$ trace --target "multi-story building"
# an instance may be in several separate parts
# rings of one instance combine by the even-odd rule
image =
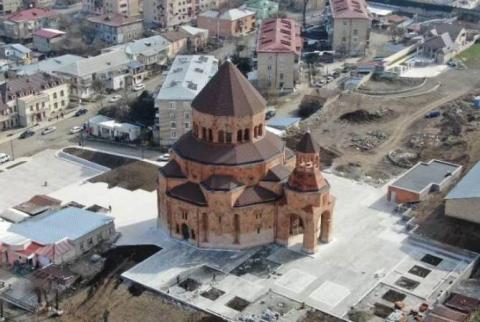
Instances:
[[[263,21],[257,42],[258,76],[258,86],[265,92],[288,92],[294,89],[299,76],[298,65],[303,42],[300,36],[300,26],[292,19],[273,19]]]
[[[218,61],[214,56],[192,55],[179,55],[175,59],[161,88],[155,100],[155,105],[158,110],[158,133],[160,145],[165,146],[170,146],[182,135],[191,129],[191,102],[216,72],[218,68]]]
[[[32,50],[19,43],[12,44],[6,44],[0,48],[0,56],[8,60],[16,65],[24,65],[31,64],[33,59],[32,54]]]
[[[32,8],[17,12],[8,16],[3,22],[4,35],[8,38],[18,40],[31,39],[35,31],[42,28],[57,28],[57,22],[58,14],[55,10],[42,8]]]
[[[363,56],[369,44],[369,40],[371,23],[370,15],[365,0],[330,0],[330,4],[327,8],[327,15],[328,19],[327,30],[332,45],[332,49],[339,55],[346,56]]]
[[[220,0],[194,0],[190,1],[180,0],[144,0],[143,7],[144,22],[150,25],[157,25],[164,28],[173,26],[189,22],[194,19],[196,19],[199,13],[208,10],[215,10],[224,2]]]
[[[82,11],[88,14],[106,15],[104,14],[112,15],[119,14],[126,17],[134,17],[140,14],[139,4],[139,0],[105,0],[101,2],[97,0],[82,0]]]
[[[121,44],[139,38],[143,35],[143,21],[140,16],[132,17],[126,17],[120,14],[111,15],[107,15],[97,16],[93,16],[87,19],[91,23],[96,34],[100,39],[108,43],[115,44]]]
[[[91,98],[96,93],[93,85],[95,81],[99,81],[104,89],[117,90],[125,88],[131,79],[135,78],[140,83],[145,73],[142,68],[135,64],[130,64],[135,62],[123,51],[114,51],[92,57],[80,59],[70,64],[61,67],[55,70],[55,74],[68,81],[71,86],[71,95],[76,98],[83,99]]]
[[[260,21],[278,16],[279,6],[278,2],[267,0],[248,0],[244,6],[247,9],[255,12],[257,21]]]
[[[209,10],[198,15],[197,24],[199,28],[208,29],[210,36],[229,38],[242,36],[256,29],[256,22],[255,13],[256,12],[244,9],[231,9],[222,13],[221,11]]]
[[[33,34],[33,45],[34,49],[40,52],[45,53],[49,53],[55,50],[55,46],[64,38],[65,32],[55,29],[46,28],[37,30]]]
[[[18,10],[22,8],[23,2],[22,0],[1,0],[0,3],[0,14],[3,15],[8,15],[18,11]]]
[[[335,197],[330,193],[330,185],[320,171],[320,147],[308,132],[303,136],[293,153],[278,136],[268,131],[265,126],[266,102],[236,67],[227,61],[192,102],[192,130],[183,135],[172,147],[170,161],[160,170],[158,184],[158,226],[163,228],[171,238],[181,239],[198,247],[224,249],[243,249],[275,242],[287,246],[300,245],[305,252],[314,253],[319,247],[320,242],[327,243],[333,239]]]
[[[7,117],[9,120],[0,121],[0,129],[5,129],[17,126],[27,127],[46,120],[50,118],[62,115],[70,102],[70,91],[69,84],[56,77],[43,73],[38,73],[28,77],[24,77],[12,79],[2,86],[2,102],[0,110],[9,111],[2,116]]]

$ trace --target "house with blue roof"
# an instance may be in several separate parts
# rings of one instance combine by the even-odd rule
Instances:
[[[447,195],[445,198],[445,215],[456,218],[480,224],[480,160],[472,168],[457,184]]]

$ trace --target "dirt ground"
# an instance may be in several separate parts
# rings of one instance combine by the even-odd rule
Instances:
[[[73,147],[69,147],[64,149],[64,153],[65,152],[84,159],[109,168],[113,169],[121,166],[136,161],[133,159],[127,158],[110,154],[88,150]]]
[[[446,103],[461,97],[475,89],[480,82],[480,70],[450,70],[442,74],[432,81],[440,82],[440,87],[432,92],[412,97],[405,97],[409,94],[400,94],[381,96],[364,95],[356,92],[341,93],[338,99],[334,101],[305,121],[301,125],[301,131],[309,129],[323,147],[330,151],[335,151],[337,156],[333,161],[332,167],[347,176],[375,183],[382,183],[406,169],[393,165],[386,157],[390,152],[403,147],[406,139],[412,132],[412,128],[418,120],[423,120],[426,113],[437,109]],[[374,117],[355,120],[350,120],[343,115],[360,111],[365,115]],[[430,156],[425,154],[425,158]]]

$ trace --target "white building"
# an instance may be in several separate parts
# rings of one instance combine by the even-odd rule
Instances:
[[[159,119],[157,125],[157,131],[160,144],[164,146],[171,146],[178,138],[191,129],[191,102],[218,70],[218,61],[214,56],[196,55],[178,55],[174,61],[162,86],[155,100],[155,105],[158,110]]]
[[[114,140],[127,142],[131,142],[136,140],[140,137],[141,133],[141,128],[136,125],[128,123],[120,123],[116,122],[112,119],[101,115],[97,115],[89,120],[87,123],[87,130],[90,135],[110,140]]]

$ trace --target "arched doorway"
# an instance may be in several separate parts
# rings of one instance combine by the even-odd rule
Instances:
[[[190,237],[190,230],[187,224],[183,223],[181,227],[182,235],[184,239],[184,240],[188,240]]]
[[[330,241],[331,239],[331,229],[332,225],[331,220],[331,213],[328,211],[324,211],[321,216],[320,225],[320,233],[319,237],[320,241],[326,243]]]
[[[303,219],[299,216],[295,214],[290,214],[289,217],[289,231],[288,246],[291,247],[302,247],[304,240],[304,232],[305,224]]]

